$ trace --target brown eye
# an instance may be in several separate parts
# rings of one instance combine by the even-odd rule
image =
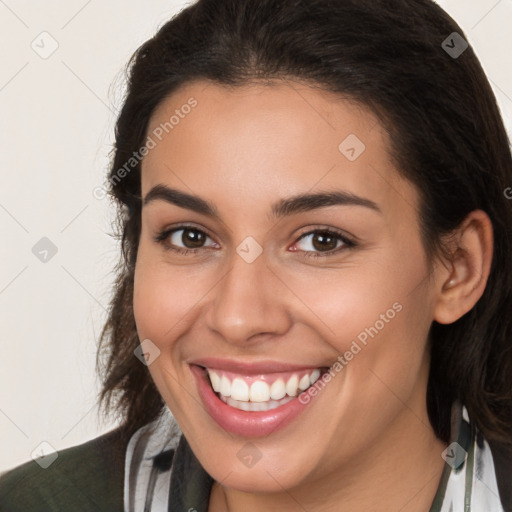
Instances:
[[[304,257],[325,257],[337,254],[342,251],[356,247],[357,244],[341,234],[328,229],[317,229],[301,236],[295,244],[297,248],[293,250],[302,252]],[[299,246],[302,242],[302,247]]]
[[[339,234],[328,231],[323,231],[317,230],[301,236],[297,244],[303,242],[303,246],[301,250],[306,252],[315,251],[324,252],[333,251],[339,248],[338,242],[341,242],[341,246],[346,245],[350,245],[350,242],[345,239]]]
[[[198,230],[190,228],[186,228],[188,229],[179,230],[175,233],[182,231],[181,241],[185,247],[192,249],[202,247],[207,237],[205,234]]]
[[[326,232],[324,233],[316,233],[313,235],[312,244],[315,249],[320,251],[325,250],[332,250],[336,248],[337,244],[338,238]]]
[[[166,250],[168,249],[181,254],[198,251],[206,247],[216,247],[216,244],[206,233],[199,229],[192,226],[183,225],[173,229],[164,230],[155,237],[155,242],[162,245]],[[210,243],[205,245],[208,239]]]

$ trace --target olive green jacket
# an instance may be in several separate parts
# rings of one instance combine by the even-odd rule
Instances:
[[[123,512],[124,461],[126,446],[120,443],[119,428],[108,433],[83,444],[59,451],[57,458],[46,470],[33,460],[27,462],[0,476],[0,512],[71,512],[75,511],[88,512]]]

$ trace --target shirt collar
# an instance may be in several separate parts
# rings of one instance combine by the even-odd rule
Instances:
[[[482,511],[504,512],[500,499],[492,454],[489,444],[470,420],[467,409],[457,400],[452,406],[450,443],[441,455],[446,462],[438,489],[429,512],[445,512],[477,510]]]

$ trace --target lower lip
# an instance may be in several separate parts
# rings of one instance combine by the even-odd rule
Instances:
[[[269,411],[243,411],[230,406],[223,402],[212,389],[204,369],[196,365],[190,365],[197,382],[200,395],[207,411],[214,420],[226,431],[244,437],[264,437],[284,427],[293,421],[310,403],[302,404],[297,397],[283,405]]]

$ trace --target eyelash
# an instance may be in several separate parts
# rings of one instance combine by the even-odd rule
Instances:
[[[308,258],[319,258],[332,256],[344,250],[351,249],[357,246],[356,243],[332,228],[324,228],[318,227],[299,236],[295,243],[312,234],[325,234],[336,237],[339,241],[343,242],[344,245],[335,249],[323,252],[311,251],[305,251],[297,250],[297,252],[301,252],[303,257]],[[174,246],[170,244],[166,241],[171,234],[186,229],[200,233],[211,239],[208,234],[192,225],[181,225],[171,229],[164,230],[157,234],[154,239],[155,242],[162,245],[164,249],[183,255],[194,254],[203,249],[204,247],[193,249],[186,249]]]

